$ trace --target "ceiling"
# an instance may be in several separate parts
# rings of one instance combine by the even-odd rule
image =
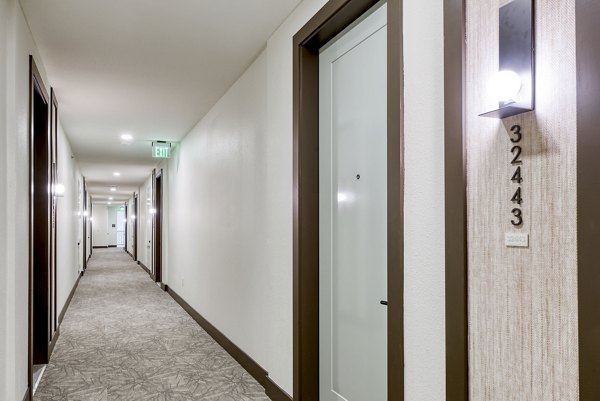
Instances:
[[[158,159],[151,158],[151,142],[155,140],[178,141],[201,119],[243,72],[264,47],[269,36],[301,0],[21,0],[23,9],[40,52],[49,80],[57,95],[61,120],[94,200],[106,200],[109,195],[124,200],[149,176]],[[128,132],[134,138],[131,144],[122,144],[119,137]],[[108,191],[111,184],[119,187],[115,193]],[[122,173],[120,177],[113,177],[114,172]]]

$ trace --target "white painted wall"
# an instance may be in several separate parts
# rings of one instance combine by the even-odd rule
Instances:
[[[81,179],[81,175],[68,140],[59,119],[58,146],[58,181],[65,186],[65,192],[63,197],[59,197],[57,203],[57,306],[57,313],[60,314],[73,287],[79,275],[81,260],[80,250],[76,244],[80,241],[79,234],[81,233],[82,219],[79,202],[78,183]]]
[[[21,400],[27,388],[28,344],[28,200],[29,196],[28,157],[29,66],[29,55],[33,54],[48,91],[51,87],[46,77],[44,66],[18,1],[14,0],[0,0],[0,189],[0,285],[0,400]],[[76,267],[73,263],[76,247],[73,236],[73,219],[69,215],[72,205],[72,199],[59,199],[58,258],[58,306],[64,305],[65,293],[71,292],[69,286],[76,274]],[[61,130],[60,137],[61,144],[60,176],[67,189],[72,185],[74,163],[63,159],[69,154],[66,138]],[[68,250],[69,243],[73,248]]]
[[[265,227],[270,217],[263,201],[267,194],[265,149],[263,145],[266,135],[266,55],[264,51],[232,88],[184,140],[172,164],[170,189],[172,202],[169,212],[171,219],[170,241],[175,250],[169,265],[169,285],[180,294],[205,317],[266,369],[268,349],[263,342],[268,317],[264,312],[267,302],[268,286],[265,256],[266,240]]]
[[[405,401],[445,401],[445,307],[444,222],[444,151],[443,0],[425,0],[421,1],[404,2],[405,124],[405,192],[404,228],[405,272],[404,317],[405,339]]]
[[[109,244],[108,240],[109,236],[108,227],[108,210],[106,206],[102,205],[94,204],[92,214],[93,220],[92,224],[93,230],[93,235],[92,239],[93,243],[93,247],[107,247]]]
[[[169,165],[168,252],[168,284],[198,311],[268,371],[271,378],[288,393],[292,392],[292,81],[292,36],[325,4],[326,0],[305,0],[283,23],[268,41],[266,49],[223,97],[186,137]]]

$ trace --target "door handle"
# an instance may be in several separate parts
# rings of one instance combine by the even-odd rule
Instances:
[[[380,304],[386,306],[388,305],[388,302],[384,300],[382,300],[381,299]]]

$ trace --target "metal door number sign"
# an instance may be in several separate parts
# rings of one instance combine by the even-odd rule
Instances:
[[[511,201],[513,208],[511,212],[513,216],[510,223],[514,226],[521,226],[523,223],[523,218],[521,206],[523,202],[521,185],[523,181],[522,167],[523,163],[521,159],[522,148],[519,144],[522,139],[521,125],[514,125],[510,128],[514,136],[510,138],[511,144],[510,152],[512,157],[511,164],[515,169],[512,174],[511,181],[512,183],[516,184],[516,190],[512,196]]]

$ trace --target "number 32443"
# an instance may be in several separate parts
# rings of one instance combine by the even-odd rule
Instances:
[[[514,217],[510,219],[513,226],[521,226],[523,223],[523,218],[521,206],[523,202],[521,185],[523,181],[522,168],[523,163],[521,158],[522,148],[519,144],[522,139],[521,125],[513,125],[511,129],[513,136],[509,139],[512,142],[510,152],[512,156],[511,166],[515,167],[510,181],[518,186],[511,199],[512,203],[519,206],[513,208],[511,212]]]

